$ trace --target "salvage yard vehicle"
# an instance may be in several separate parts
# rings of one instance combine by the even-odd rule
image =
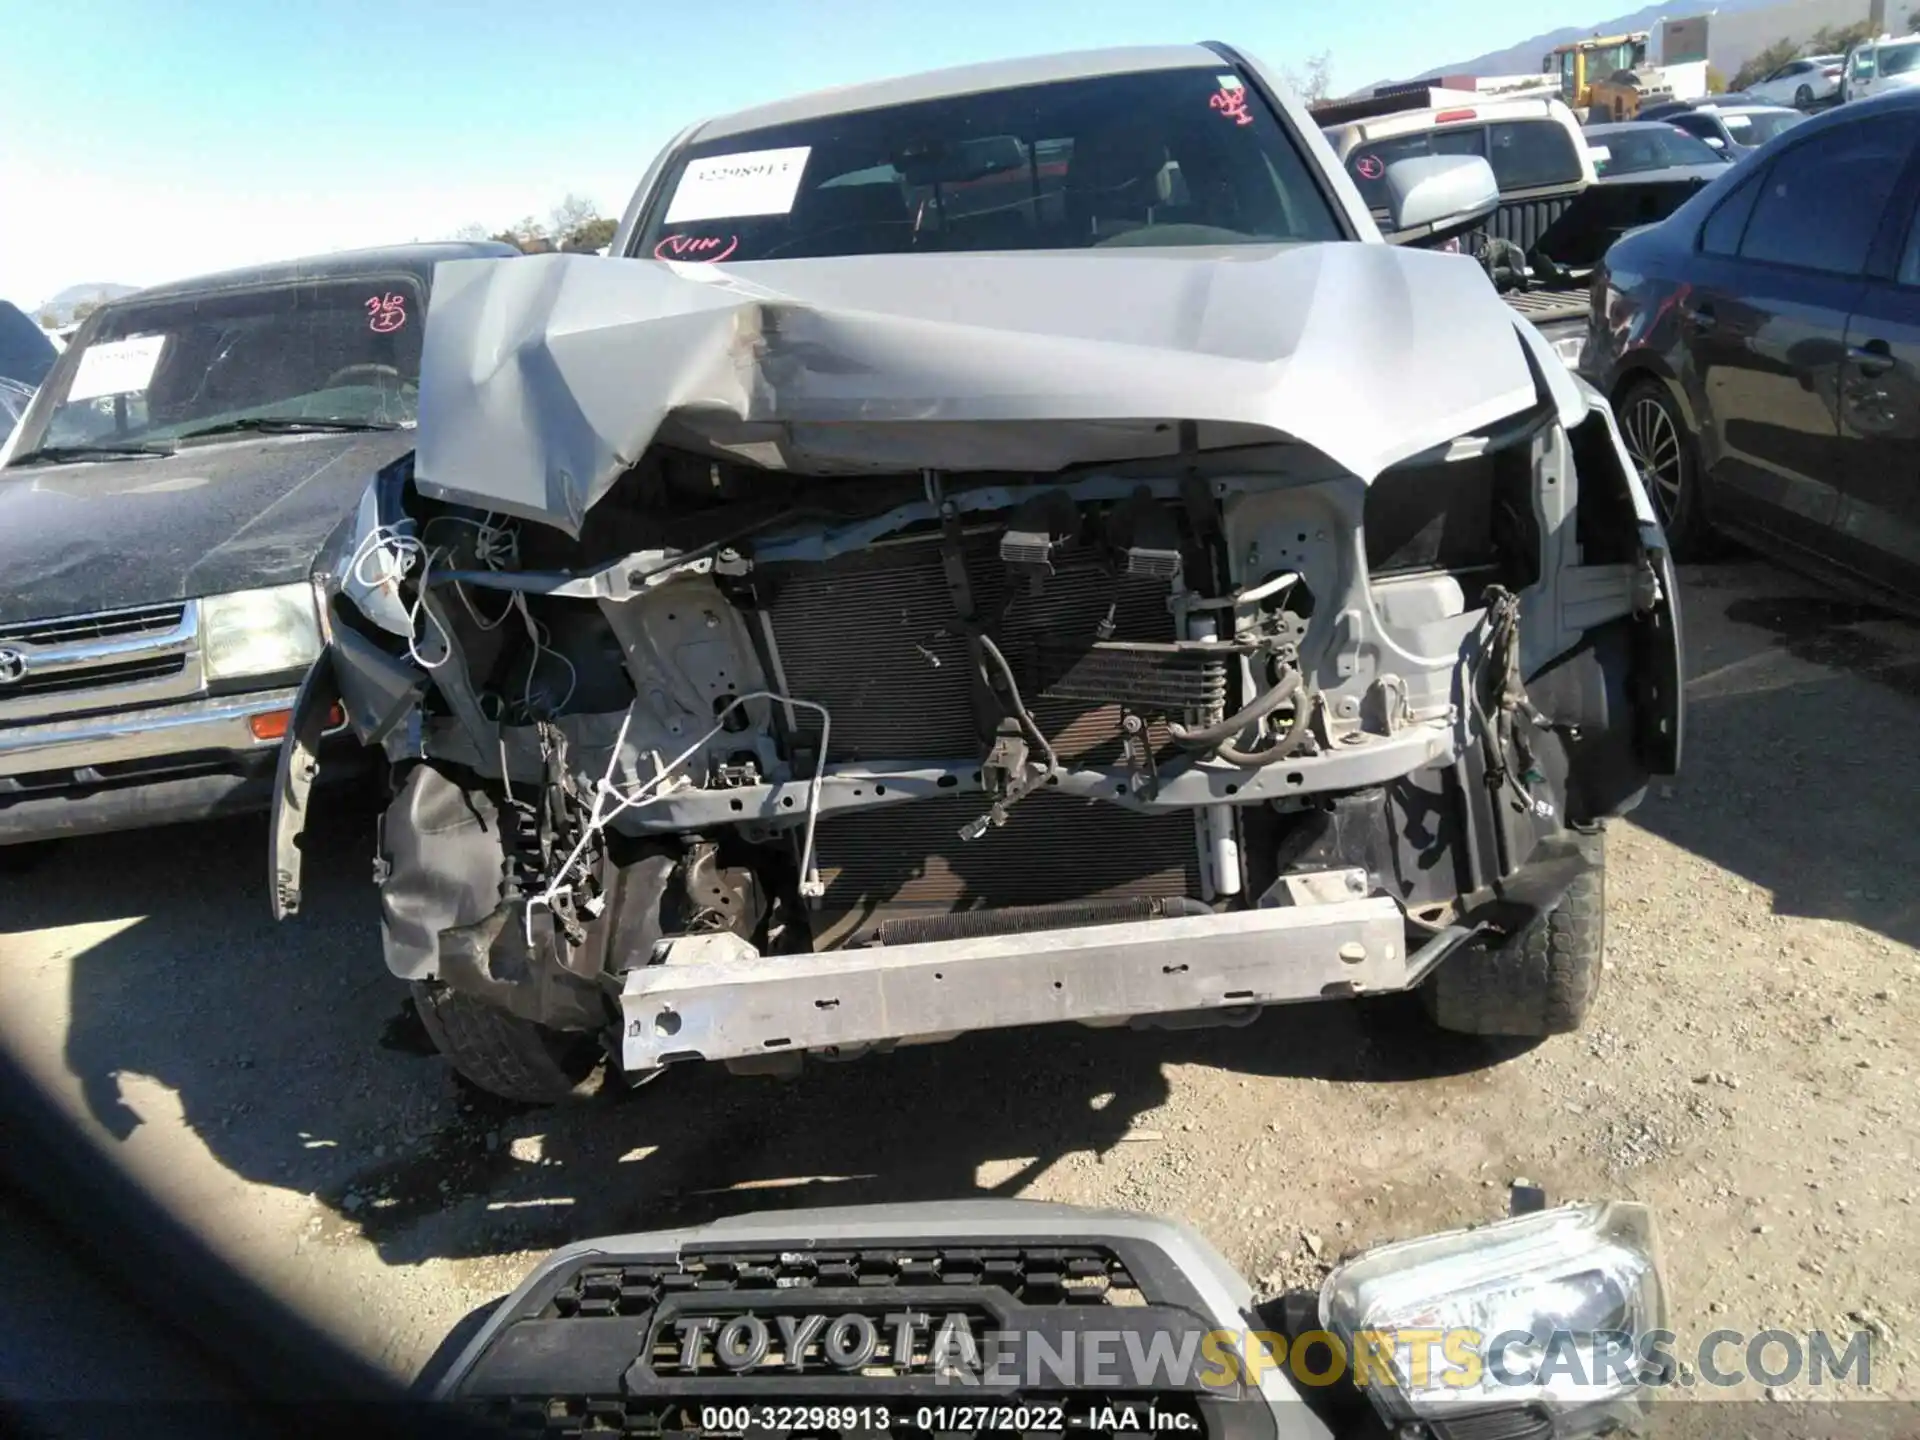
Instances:
[[[1380,1245],[1340,1261],[1319,1290],[1257,1300],[1252,1286],[1201,1235],[1174,1221],[1124,1211],[1005,1199],[801,1210],[736,1216],[703,1226],[578,1241],[546,1257],[432,1379],[431,1398],[492,1427],[556,1429],[607,1416],[640,1433],[806,1435],[824,1432],[962,1436],[1013,1431],[1086,1435],[1185,1433],[1295,1440],[1376,1437],[1627,1437],[1651,1432],[1653,1397],[1674,1369],[1661,1344],[1669,1307],[1652,1213],[1622,1202],[1528,1209],[1485,1225]],[[1620,1364],[1594,1363],[1611,1342]]]
[[[1681,760],[1678,597],[1664,537],[1603,399],[1581,384],[1466,257],[1383,243],[1364,202],[1301,106],[1228,46],[1098,51],[964,68],[785,101],[690,127],[652,164],[606,258],[561,255],[441,266],[423,359],[419,449],[377,474],[324,570],[333,640],[307,681],[282,759],[271,862],[275,914],[295,912],[317,737],[337,696],[358,738],[385,751],[397,787],[378,839],[384,952],[440,1048],[473,1084],[522,1100],[564,1096],[605,1051],[631,1082],[696,1058],[759,1072],[997,1026],[1240,1023],[1267,1005],[1420,990],[1441,1027],[1534,1037],[1579,1026],[1601,975],[1604,826]],[[1386,177],[1393,229],[1442,241],[1484,221],[1498,193],[1483,157],[1416,156]]]
[[[1424,155],[1479,155],[1489,160],[1500,190],[1501,204],[1486,226],[1486,233],[1530,251],[1561,212],[1597,176],[1580,126],[1569,106],[1550,98],[1490,99],[1421,107],[1418,96],[1410,97],[1412,108],[1325,127],[1326,137],[1376,220],[1391,239],[1385,179],[1387,167],[1399,160]]]
[[[1840,98],[1846,104],[1920,84],[1920,35],[1908,35],[1898,38],[1887,36],[1855,46],[1845,57],[1839,85]]]
[[[1920,417],[1920,90],[1908,90],[1822,112],[1744,161],[1660,224],[1615,244],[1594,284],[1602,299],[1583,367],[1616,405],[1622,427],[1675,547],[1704,551],[1722,531],[1799,568],[1910,611],[1920,607],[1920,490],[1910,480]]]
[[[1748,85],[1743,93],[1772,104],[1789,105],[1803,111],[1811,110],[1821,102],[1838,100],[1846,56],[1838,54],[1826,54],[1798,58],[1781,65],[1762,79]]]
[[[1428,103],[1444,92],[1417,92],[1319,107],[1322,116],[1370,112],[1322,128],[1331,146],[1389,241],[1426,243],[1426,238],[1397,236],[1387,222],[1387,169],[1399,160],[1428,155],[1487,156],[1499,186],[1501,203],[1487,221],[1449,244],[1478,258],[1510,305],[1537,327],[1569,368],[1577,365],[1588,335],[1592,268],[1612,241],[1632,227],[1657,221],[1678,206],[1695,188],[1697,177],[1664,173],[1604,181],[1610,193],[1595,195],[1604,145],[1577,124],[1571,111],[1558,100],[1533,98]]]
[[[1785,106],[1767,104],[1745,96],[1721,95],[1702,100],[1673,102],[1643,109],[1639,119],[1664,121],[1692,135],[1731,159],[1738,159],[1771,141],[1775,136],[1800,124],[1806,117],[1801,111]]]
[[[1731,158],[1678,127],[1663,121],[1632,121],[1589,126],[1585,135],[1592,150],[1600,183],[1618,185],[1657,175],[1710,182],[1718,178]]]
[[[514,254],[507,246],[452,244],[357,252],[237,271],[148,289],[101,305],[57,359],[0,455],[0,847],[267,807],[276,756],[298,685],[322,647],[324,632],[310,571],[324,542],[349,514],[368,472],[411,450],[425,300],[436,260]]]

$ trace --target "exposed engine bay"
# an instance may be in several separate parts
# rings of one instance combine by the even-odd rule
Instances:
[[[360,536],[335,601],[336,648],[390,679],[385,717],[351,707],[405,771],[382,844],[388,962],[409,979],[463,974],[541,1024],[598,1024],[599,981],[650,963],[665,938],[726,933],[764,955],[910,943],[1297,904],[1338,892],[1389,896],[1436,934],[1552,835],[1619,809],[1643,781],[1624,657],[1615,676],[1587,631],[1626,627],[1657,584],[1643,557],[1541,577],[1575,485],[1570,440],[1547,413],[1364,485],[1297,451],[1189,452],[1181,464],[1108,467],[1087,476],[805,478],[657,447],[609,495],[586,539],[414,496]],[[1531,688],[1520,680],[1567,650],[1577,653]],[[379,488],[399,502],[408,484],[404,461]],[[1578,631],[1563,588],[1579,578]],[[397,609],[404,643],[377,623]]]
[[[478,338],[430,339],[423,404],[448,392],[419,452],[378,475],[326,565],[331,637],[284,758],[274,860],[276,909],[298,908],[297,821],[313,769],[303,736],[336,687],[355,734],[385,751],[394,780],[377,859],[387,966],[430,998],[463,997],[550,1034],[599,1034],[637,1077],[689,1057],[760,1069],[1009,1023],[1219,1023],[1276,1003],[1414,989],[1462,947],[1507,944],[1600,869],[1599,827],[1679,762],[1678,615],[1665,543],[1608,411],[1458,263],[1374,247],[1317,247],[1271,263],[1383,279],[1418,268],[1417,303],[1459,315],[1503,387],[1516,365],[1534,400],[1462,400],[1453,412],[1499,416],[1447,434],[1445,380],[1426,386],[1392,435],[1320,424],[1301,397],[1252,390],[1232,404],[1260,422],[1101,419],[1106,393],[1046,394],[1040,368],[949,407],[995,417],[928,427],[905,400],[861,401],[846,424],[753,419],[807,411],[807,384],[903,387],[914,364],[957,393],[989,373],[875,339],[872,327],[732,300],[732,335],[750,334],[775,399],[722,364],[672,387],[731,398],[650,411],[605,385],[607,353],[521,419],[568,346],[615,334],[639,364],[656,321],[619,321],[618,295],[680,283],[650,267],[590,271],[601,329],[570,332],[522,262],[485,270],[474,310],[442,273],[431,324],[531,327],[519,368],[478,380],[463,367]],[[1598,929],[1575,965],[1524,960],[1536,994],[1516,1021],[1507,979],[1469,986],[1460,1023],[1519,1033],[1578,1024],[1598,969]],[[1296,343],[1381,373],[1398,354],[1355,357],[1311,326]],[[1051,341],[1005,333],[992,353],[1041,366]]]

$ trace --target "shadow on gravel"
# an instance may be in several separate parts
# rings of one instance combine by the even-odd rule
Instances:
[[[616,1087],[543,1112],[519,1109],[460,1088],[428,1047],[381,963],[370,864],[371,814],[322,810],[309,855],[307,913],[284,927],[267,918],[263,821],[253,819],[73,842],[26,874],[0,877],[0,914],[9,930],[103,922],[116,927],[73,958],[66,1060],[97,1123],[124,1138],[146,1123],[152,1081],[173,1094],[189,1126],[221,1165],[253,1182],[316,1196],[336,1234],[361,1233],[390,1264],[519,1252],[613,1231],[692,1223],[756,1208],[1013,1194],[1062,1159],[1152,1143],[1174,1064],[1368,1084],[1415,1081],[1478,1071],[1511,1052],[1436,1038],[1408,1002],[1321,1005],[1271,1012],[1244,1029],[1130,1032],[1063,1027],[983,1035],[807,1071],[795,1081],[736,1078],[713,1066],[673,1073],[633,1093]],[[1689,572],[1690,726],[1686,777],[1644,805],[1636,822],[1772,891],[1781,910],[1855,920],[1901,940],[1920,941],[1911,878],[1920,868],[1920,830],[1911,820],[1920,714],[1909,680],[1920,651],[1913,626],[1813,597],[1762,565]]]
[[[840,1064],[815,1064],[793,1080],[735,1077],[716,1065],[674,1071],[637,1090],[610,1088],[549,1110],[527,1110],[463,1092],[459,1116],[418,1148],[356,1171],[334,1200],[391,1262],[547,1247],[594,1235],[694,1224],[753,1210],[1017,1194],[1066,1155],[1161,1141],[1148,1114],[1169,1099],[1168,1064],[1197,1064],[1254,1074],[1315,1076],[1336,1081],[1401,1081],[1479,1070],[1513,1052],[1472,1042],[1438,1043],[1411,1006],[1384,1003],[1279,1011],[1241,1029],[1178,1032],[1093,1031],[1071,1026],[979,1035]]]
[[[1915,823],[1915,798],[1920,792],[1920,625],[1869,605],[1837,599],[1760,561],[1689,568],[1682,577],[1688,656],[1688,715],[1682,778],[1652,791],[1633,822],[1772,892],[1778,913],[1852,922],[1906,944],[1920,944],[1920,904],[1912,877],[1920,871],[1920,826]]]
[[[1481,1070],[1508,1052],[1434,1037],[1412,1004],[1381,1001],[1273,1011],[1241,1029],[1101,1032],[1074,1026],[986,1034],[841,1064],[815,1064],[793,1081],[731,1076],[718,1066],[675,1071],[636,1091],[615,1084],[549,1110],[513,1106],[455,1083],[381,963],[369,864],[370,814],[323,816],[308,854],[308,898],[301,919],[278,927],[267,917],[263,822],[248,820],[76,842],[58,849],[23,887],[3,879],[8,929],[135,920],[73,957],[66,1059],[95,1122],[123,1140],[148,1121],[149,1079],[173,1093],[187,1123],[221,1165],[253,1182],[310,1194],[329,1208],[328,1233],[361,1232],[391,1264],[516,1252],[612,1231],[691,1223],[758,1208],[1015,1194],[1065,1156],[1155,1141],[1148,1116],[1170,1097],[1167,1065],[1201,1065],[1254,1074],[1394,1083]]]

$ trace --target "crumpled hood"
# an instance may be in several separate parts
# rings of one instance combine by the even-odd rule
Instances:
[[[166,457],[7,468],[0,477],[0,624],[181,599],[305,579],[320,547],[351,510],[373,474],[414,446],[413,431],[250,438],[230,443],[190,445]]]
[[[1177,453],[1178,421],[1198,421],[1202,448],[1286,439],[1308,444],[1367,481],[1396,462],[1524,409],[1539,397],[1513,318],[1473,259],[1371,243],[809,259],[720,266],[567,255],[442,263],[425,335],[416,480],[424,493],[548,522],[576,535],[587,511],[655,440],[714,448],[764,466],[822,474],[920,469],[1029,471]]]

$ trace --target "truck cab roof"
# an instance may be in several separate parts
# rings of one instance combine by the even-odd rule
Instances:
[[[1358,143],[1389,138],[1420,131],[1515,120],[1546,120],[1565,125],[1575,135],[1579,129],[1577,120],[1562,101],[1548,97],[1492,98],[1461,92],[1459,101],[1325,126],[1322,127],[1338,153]]]
[[[243,289],[307,280],[327,280],[366,274],[406,271],[427,279],[439,261],[505,257],[520,254],[514,247],[498,241],[440,241],[355,249],[210,273],[167,282],[125,295],[103,306],[155,300],[216,290]]]

